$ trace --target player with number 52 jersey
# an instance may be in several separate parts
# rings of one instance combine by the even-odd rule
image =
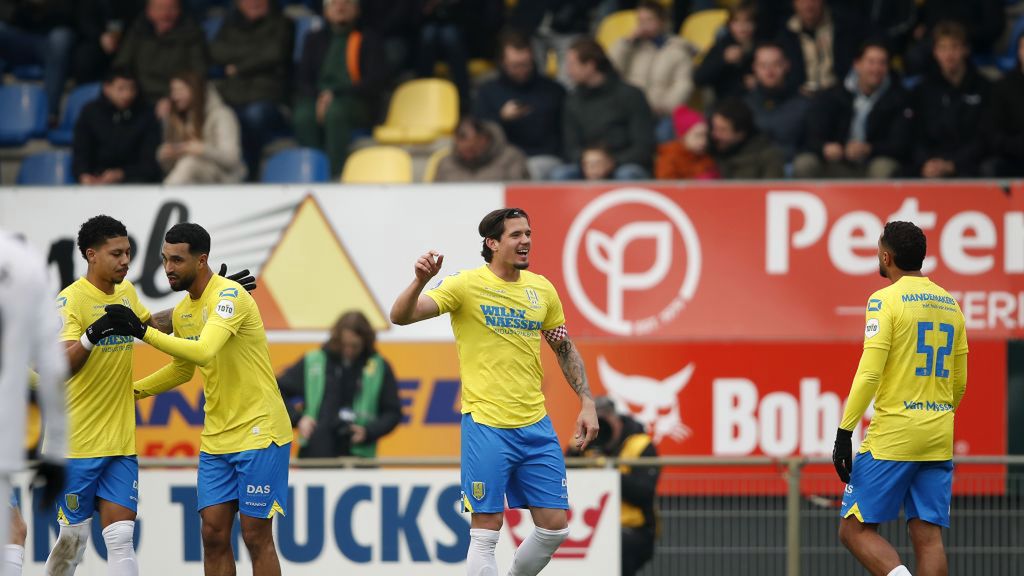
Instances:
[[[922,230],[910,222],[889,222],[879,241],[880,274],[892,284],[873,293],[867,302],[862,355],[836,438],[833,460],[841,480],[848,483],[842,502],[840,539],[872,574],[910,576],[893,547],[877,535],[877,524],[897,519],[903,506],[921,574],[945,574],[946,561],[940,529],[949,526],[955,413],[966,391],[968,348],[964,316],[955,298],[921,273],[926,251],[926,239]],[[874,414],[856,459],[852,455],[852,433],[873,398]]]

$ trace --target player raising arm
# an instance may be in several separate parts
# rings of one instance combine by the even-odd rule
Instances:
[[[864,567],[877,576],[910,576],[894,548],[877,533],[878,524],[897,519],[903,504],[917,561],[918,576],[946,576],[947,564],[941,536],[941,527],[948,527],[951,497],[954,415],[966,391],[968,350],[964,317],[957,302],[944,289],[920,274],[926,251],[926,239],[922,230],[910,222],[889,222],[885,227],[878,246],[880,274],[892,284],[874,293],[868,300],[863,352],[835,443],[833,460],[840,479],[847,484],[841,508],[840,539]],[[852,454],[852,433],[872,399],[876,410],[855,461]]]
[[[574,443],[581,451],[598,434],[596,411],[581,358],[566,330],[562,307],[555,289],[546,278],[528,271],[532,232],[528,216],[521,209],[509,208],[489,212],[479,225],[486,265],[452,274],[425,293],[421,292],[442,267],[443,256],[433,251],[421,256],[415,264],[415,280],[398,297],[391,310],[391,321],[401,326],[448,313],[457,345],[462,383],[461,481],[464,511],[472,513],[467,569],[469,576],[497,575],[495,552],[506,499],[511,508],[529,508],[536,528],[517,551],[509,576],[532,576],[539,573],[568,534],[567,517],[568,499],[564,461],[559,442],[546,411],[541,385],[540,341],[542,336],[554,350],[564,376],[580,398],[582,408],[576,422]]]
[[[236,515],[240,515],[242,535],[253,562],[254,576],[280,576],[280,566],[273,540],[272,523],[274,515],[286,513],[289,452],[293,431],[271,367],[264,326],[257,305],[241,284],[215,274],[208,266],[210,235],[196,223],[175,224],[166,234],[162,252],[165,272],[172,290],[188,292],[172,313],[173,337],[145,325],[129,307],[108,306],[114,333],[135,336],[175,358],[171,363],[134,385],[139,398],[161,393],[190,380],[198,365],[203,376],[206,402],[198,476],[199,512],[201,516],[205,574],[213,576],[236,573],[231,542],[232,523]]]

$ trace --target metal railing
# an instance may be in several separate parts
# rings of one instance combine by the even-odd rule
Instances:
[[[567,458],[569,467],[637,465],[662,467],[658,501],[659,533],[654,559],[640,572],[644,576],[666,576],[680,574],[786,576],[851,576],[865,573],[838,539],[839,508],[843,489],[829,459],[748,457],[734,458],[702,457],[661,457],[628,459]],[[951,574],[995,576],[1024,576],[1024,456],[973,456],[956,458],[950,529],[943,532]],[[356,458],[295,460],[292,465],[304,468],[331,468],[458,467],[458,457],[382,458],[369,460]],[[878,531],[898,549],[904,562],[914,571],[913,552],[902,515],[899,521],[882,525]],[[147,467],[194,467],[196,459],[142,459],[139,463]]]

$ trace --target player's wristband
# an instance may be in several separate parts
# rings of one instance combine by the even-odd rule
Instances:
[[[79,341],[85,350],[90,351],[94,348],[94,344],[88,339],[87,335],[83,333]]]

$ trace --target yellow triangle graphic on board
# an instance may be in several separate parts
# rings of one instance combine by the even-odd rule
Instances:
[[[323,211],[312,196],[307,196],[297,208],[291,221],[261,271],[260,280],[261,286],[271,292],[289,329],[329,329],[342,312],[355,309],[363,313],[375,330],[386,330],[389,326],[385,316],[338,237],[325,217]]]

